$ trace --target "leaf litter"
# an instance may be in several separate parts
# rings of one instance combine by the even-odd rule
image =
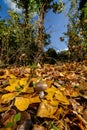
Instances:
[[[29,66],[25,67],[9,67],[4,69],[0,69],[0,130],[87,130],[87,61],[82,61],[84,62],[63,63],[59,63],[55,65],[45,64],[41,66],[40,64],[33,68]]]

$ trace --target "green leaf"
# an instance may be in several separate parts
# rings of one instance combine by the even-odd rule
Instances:
[[[12,122],[8,122],[6,127],[9,128],[10,128],[15,124]]]
[[[53,126],[53,130],[59,130],[54,124]]]
[[[52,123],[54,122],[49,122],[49,124],[50,124],[52,128],[49,130],[60,130]]]
[[[21,115],[21,113],[17,113],[14,117],[14,122],[16,122],[20,121]]]

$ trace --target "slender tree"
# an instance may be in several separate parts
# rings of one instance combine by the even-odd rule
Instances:
[[[63,0],[61,0],[58,2],[54,2],[54,0],[25,0],[27,1],[21,0],[13,0],[16,1],[19,7],[22,7],[25,14],[25,18],[27,22],[29,19],[29,12],[30,14],[29,10],[30,11],[37,14],[38,19],[36,23],[37,23],[36,28],[36,32],[35,45],[37,46],[38,50],[38,51],[34,59],[34,60],[36,63],[41,62],[39,61],[43,58],[42,57],[44,46],[46,42],[47,37],[44,26],[44,19],[47,12],[51,9],[53,9],[54,14],[55,13],[58,12],[58,13],[62,12],[63,8],[64,10],[64,5],[62,1]]]
[[[35,60],[37,63],[40,62],[40,61],[42,57],[44,47],[45,43],[45,36],[44,33],[45,35],[44,30],[45,32],[44,23],[44,19],[47,12],[51,9],[53,9],[54,14],[55,13],[59,13],[62,12],[63,8],[64,10],[64,3],[62,1],[56,2],[53,1],[55,0],[38,0],[36,1],[38,8],[39,6],[38,11],[38,15],[37,28],[36,41],[35,42],[38,47],[38,52],[35,57]]]

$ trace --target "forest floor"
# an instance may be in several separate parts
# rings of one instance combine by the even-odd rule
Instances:
[[[84,60],[86,61],[69,63],[70,62],[64,63],[60,63],[53,65],[47,64],[34,66],[8,67],[3,69],[2,67],[0,70],[0,130],[87,130],[87,60]]]

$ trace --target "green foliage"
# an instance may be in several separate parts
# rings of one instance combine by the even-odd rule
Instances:
[[[53,122],[48,123],[51,125],[51,129],[49,130],[59,130],[54,124]]]
[[[39,63],[37,62],[41,62],[42,57],[44,48],[44,46],[49,44],[50,40],[48,39],[50,38],[48,34],[47,35],[44,27],[44,19],[47,12],[51,9],[53,9],[54,14],[55,13],[58,12],[58,13],[62,12],[63,8],[64,10],[64,5],[62,1],[63,0],[61,0],[58,2],[54,2],[54,0],[26,0],[28,1],[20,0],[14,0],[12,1],[16,1],[19,8],[20,7],[21,7],[23,11],[25,18],[25,23],[27,24],[30,17],[31,12],[32,14],[36,13],[38,17],[38,19],[36,23],[36,28],[34,28],[36,33],[35,36],[34,42],[37,47],[37,51],[36,55],[32,56],[34,57],[34,62]]]
[[[20,121],[21,117],[21,113],[16,113],[18,114],[15,114],[13,118],[13,122],[8,122],[6,126],[8,128],[9,128],[13,127],[15,124],[16,123],[19,121]]]
[[[4,21],[0,21],[0,43],[1,41],[0,48],[0,64],[7,64],[26,65],[34,63],[32,62],[39,63],[37,62],[42,62],[44,53],[44,48],[45,46],[50,44],[50,34],[47,34],[45,29],[44,26],[44,19],[47,12],[51,9],[52,9],[54,13],[59,13],[63,11],[65,6],[62,0],[56,2],[53,0],[25,0],[27,1],[21,0],[13,0],[11,1],[16,2],[18,7],[21,8],[22,12],[21,14],[16,14],[18,13],[9,10],[8,13],[10,18]],[[37,18],[38,18],[37,21],[34,19],[34,15],[36,14]],[[52,58],[56,59],[56,55],[55,53],[55,58],[51,55]],[[52,51],[51,53],[53,53]],[[49,55],[48,53],[47,55]]]
[[[46,63],[54,64],[57,63],[58,57],[57,53],[56,52],[53,48],[50,48],[44,53],[43,58],[43,62]]]
[[[58,53],[58,61],[65,62],[69,60],[69,50],[65,50]]]
[[[0,40],[1,42],[0,47],[1,49],[0,60],[3,61],[4,64],[11,64],[15,63],[19,64],[24,60],[26,60],[26,62],[29,62],[27,58],[28,57],[33,54],[32,51],[34,50],[32,50],[33,48],[31,50],[31,43],[33,47],[34,42],[34,25],[30,23],[30,20],[27,25],[27,27],[25,24],[23,20],[23,16],[22,14],[18,14],[14,12],[10,11],[9,12],[10,19],[5,21],[0,21],[1,26],[0,31]],[[26,56],[21,58],[20,60],[20,58],[23,53],[24,55],[24,52]],[[22,22],[19,21],[22,20]]]
[[[14,122],[16,122],[20,121],[21,117],[21,113],[17,113],[14,117]]]
[[[70,51],[69,55],[70,53],[70,60],[78,60],[78,61],[82,60],[86,58],[87,46],[87,28],[86,28],[87,26],[85,22],[85,19],[87,19],[87,11],[86,13],[87,9],[87,5],[85,3],[85,7],[80,11],[78,9],[78,4],[80,3],[77,3],[76,7],[74,7],[69,10],[69,15],[70,13],[69,18],[69,23],[67,27],[68,27],[68,30],[66,34],[68,37],[69,38],[68,43],[69,53]]]
[[[14,123],[12,122],[8,122],[6,127],[9,128],[13,127],[14,125]]]
[[[63,2],[61,1],[58,2],[60,3],[55,2],[55,4],[54,2],[52,6],[53,8],[53,12],[56,13],[61,13],[63,11],[65,6]]]

